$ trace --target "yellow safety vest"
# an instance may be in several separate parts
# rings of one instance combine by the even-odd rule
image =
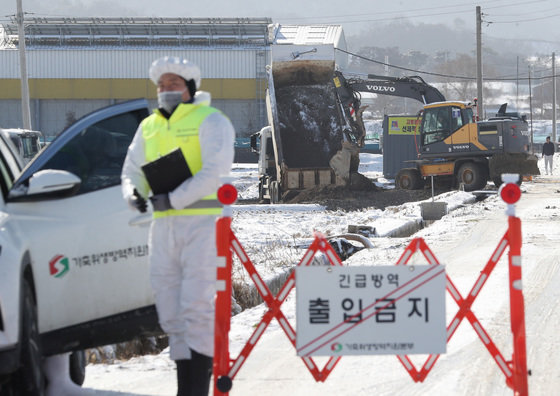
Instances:
[[[162,116],[158,109],[152,114],[141,122],[145,151],[146,161],[150,162],[169,153],[179,147],[187,161],[190,170],[193,175],[199,172],[202,167],[202,162],[199,138],[199,127],[209,114],[220,111],[212,107],[200,104],[180,104],[175,110],[169,119]],[[154,218],[181,215],[219,215],[221,211],[221,205],[217,199],[216,192],[207,196],[183,209],[174,209],[154,212]]]

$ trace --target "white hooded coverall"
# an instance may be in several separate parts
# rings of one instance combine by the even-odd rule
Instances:
[[[170,356],[172,360],[191,359],[191,348],[202,355],[213,356],[214,346],[214,329],[215,309],[214,305],[216,277],[215,215],[182,215],[180,216],[169,216],[153,219],[151,224],[148,243],[152,286],[160,325],[169,336]],[[199,138],[202,162],[202,169],[169,193],[170,204],[174,210],[184,208],[217,191],[220,184],[220,177],[228,175],[233,164],[235,131],[229,119],[219,112],[214,112],[205,118],[199,128]],[[129,147],[122,171],[122,189],[124,199],[128,201],[135,188],[144,198],[148,197],[150,190],[141,168],[146,161],[141,125]],[[208,102],[208,92],[196,92],[194,104]],[[168,121],[173,123],[173,114]]]

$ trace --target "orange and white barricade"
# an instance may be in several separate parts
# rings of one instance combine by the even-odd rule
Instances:
[[[463,319],[467,319],[505,377],[507,386],[511,387],[515,395],[528,396],[524,302],[521,284],[521,220],[516,217],[514,204],[520,199],[521,191],[516,183],[517,175],[503,175],[505,183],[500,190],[501,197],[507,204],[508,228],[488,261],[467,296],[462,296],[446,274],[446,289],[458,306],[458,310],[451,321],[446,326],[448,344]],[[282,305],[296,284],[294,270],[289,276],[275,297],[258,273],[250,259],[231,229],[231,205],[235,202],[237,195],[235,188],[230,185],[223,185],[218,192],[218,197],[224,205],[224,215],[218,219],[216,226],[218,255],[220,260],[218,271],[218,289],[216,303],[215,350],[213,370],[214,376],[214,395],[227,395],[233,384],[233,380],[270,323],[275,318],[292,344],[296,349],[296,332],[281,311]],[[496,265],[508,246],[511,331],[513,335],[513,355],[509,360],[504,357],[471,309],[473,304]],[[233,254],[235,254],[249,274],[268,309],[236,358],[231,358],[229,348],[229,334],[231,315],[232,275]],[[324,236],[316,233],[314,240],[299,262],[297,266],[309,266],[317,252],[323,253],[331,265],[341,266],[341,261]],[[439,261],[422,238],[414,238],[409,244],[395,264],[405,265],[416,252],[422,253],[429,265],[440,265]],[[411,360],[407,355],[397,355],[398,359],[415,382],[422,382],[434,366],[440,354],[430,354],[421,368],[417,369]],[[311,356],[302,356],[302,361],[317,382],[324,382],[341,358],[340,356],[331,356],[321,370]],[[358,314],[367,313],[367,307]],[[386,309],[380,306],[375,312]]]

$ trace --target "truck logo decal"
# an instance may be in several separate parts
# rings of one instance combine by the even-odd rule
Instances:
[[[343,347],[340,343],[336,342],[331,345],[331,350],[334,352],[340,352],[343,348]]]
[[[69,262],[68,258],[62,255],[57,255],[49,261],[49,265],[50,275],[55,276],[53,277],[59,278],[66,274],[69,270]]]
[[[371,91],[384,92],[393,92],[393,94],[396,90],[395,87],[384,86],[370,85],[366,85],[367,89]]]

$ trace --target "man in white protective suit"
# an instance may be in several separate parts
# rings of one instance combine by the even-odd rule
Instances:
[[[150,78],[157,85],[158,107],[151,115],[142,121],[128,150],[121,175],[123,197],[133,209],[145,212],[149,198],[154,211],[149,236],[150,275],[160,325],[169,337],[170,356],[177,364],[178,395],[208,395],[214,349],[214,334],[217,258],[215,236],[215,220],[222,210],[216,196],[221,177],[229,174],[233,162],[235,132],[230,120],[218,110],[210,106],[210,95],[199,91],[201,76],[198,66],[180,57],[164,57],[153,61],[149,71]],[[170,191],[154,194],[141,167],[171,153],[179,147],[192,175]]]

